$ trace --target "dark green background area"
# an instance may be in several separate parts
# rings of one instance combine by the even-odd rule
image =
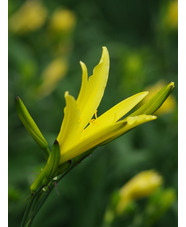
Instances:
[[[17,35],[9,32],[9,159],[9,227],[19,227],[29,193],[29,187],[45,163],[44,154],[29,135],[17,116],[15,105],[15,97],[19,95],[27,107],[51,147],[58,134],[63,116],[63,109],[65,105],[64,92],[69,91],[73,96],[77,97],[81,82],[81,69],[79,63],[80,59],[87,65],[90,76],[93,68],[99,61],[101,54],[101,46],[107,46],[110,56],[110,69],[108,83],[102,101],[98,110],[99,115],[120,101],[138,92],[145,90],[146,86],[152,85],[160,80],[164,80],[168,83],[173,80],[176,86],[173,95],[177,101],[177,29],[171,29],[162,25],[162,20],[170,1],[166,1],[110,0],[80,1],[70,0],[46,0],[42,2],[47,9],[50,17],[56,9],[62,7],[72,10],[77,18],[75,29],[71,37],[71,51],[69,57],[69,69],[66,76],[59,83],[53,92],[48,96],[42,99],[34,98],[33,92],[38,83],[42,71],[52,58],[51,51],[53,44],[47,44],[45,32],[47,22],[38,30],[22,35]],[[67,175],[57,186],[41,209],[33,223],[33,227],[101,227],[104,214],[113,192],[121,187],[131,178],[140,171],[151,169],[157,170],[164,178],[163,188],[173,188],[177,194],[177,108],[171,113],[158,116],[157,120],[140,126],[105,146],[97,148],[94,153]],[[140,227],[138,223],[134,222],[135,218],[144,214],[148,199],[144,199],[136,202],[136,207],[128,214],[114,222],[112,226]],[[177,226],[177,201],[175,201],[165,214],[152,225],[160,227],[168,226],[173,227]],[[16,0],[9,0],[9,17],[21,6],[24,1]],[[126,64],[131,58],[137,66],[133,68]]]

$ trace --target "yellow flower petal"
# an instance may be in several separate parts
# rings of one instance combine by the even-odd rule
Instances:
[[[81,103],[83,99],[85,99],[84,95],[86,92],[87,85],[88,81],[87,82],[88,78],[88,73],[86,65],[81,61],[80,60],[80,64],[82,69],[82,80],[81,87],[77,100],[78,105],[81,106],[80,101]]]
[[[138,115],[140,116],[128,117],[121,121],[119,122],[124,122],[128,123],[124,127],[117,131],[115,133],[111,138],[110,136],[110,139],[105,141],[104,143],[103,143],[99,145],[104,145],[104,144],[109,142],[120,136],[137,126],[150,121],[153,120],[155,120],[157,117],[153,115]]]
[[[93,71],[93,75],[91,76],[87,79],[87,71],[86,66],[82,63],[81,62],[82,72],[83,70],[82,77],[82,83],[80,93],[77,99],[77,104],[80,111],[81,125],[82,128],[85,128],[93,116],[100,103],[101,100],[104,93],[104,92],[108,78],[109,68],[109,56],[108,51],[106,47],[103,47],[102,55],[99,64],[95,67]]]
[[[121,121],[114,124],[106,126],[107,127],[100,127],[100,129],[98,131],[97,125],[93,123],[92,125],[87,127],[87,129],[83,130],[79,135],[78,133],[78,140],[77,138],[73,140],[72,138],[71,143],[66,144],[66,146],[64,146],[64,149],[61,155],[60,163],[64,163],[64,162],[69,160],[79,155],[84,152],[89,150],[94,147],[98,146],[98,145],[116,134],[116,132],[122,128],[126,125],[126,122],[123,122]],[[89,130],[86,130],[88,129],[89,127]]]
[[[75,137],[64,146],[65,150],[64,149],[62,153],[60,162],[62,163],[88,150],[99,145],[101,145],[108,142],[125,133],[131,129],[139,125],[152,120],[156,119],[156,116],[148,115],[142,115],[134,117],[129,117],[124,120],[114,123],[111,126],[110,124],[106,125],[99,125],[99,122],[96,122],[96,120],[88,126],[85,130],[81,131],[82,132],[78,134],[78,138],[75,138]]]
[[[117,133],[117,136],[119,136],[137,126],[150,121],[153,120],[157,119],[157,117],[153,115],[140,115],[138,116],[132,117],[128,117],[124,120],[122,121],[127,121],[127,123],[126,127],[121,130],[121,131]]]
[[[73,98],[75,97],[70,96],[68,92],[65,92],[66,106],[64,110],[64,117],[59,134],[58,133],[57,141],[59,142],[61,150],[61,152],[63,151],[63,147],[65,147],[69,142],[71,145],[71,141],[76,135],[76,134],[80,133],[79,123],[80,121],[80,113],[78,107],[77,109],[77,104],[75,99]]]
[[[149,93],[147,92],[143,92],[136,94],[122,101],[110,109],[99,117],[98,118],[96,121],[101,123],[102,124],[108,124],[113,123],[119,120],[120,119],[134,107]]]

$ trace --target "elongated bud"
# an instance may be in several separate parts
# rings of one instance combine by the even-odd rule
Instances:
[[[170,94],[174,88],[174,82],[172,82],[168,84],[168,85],[163,88],[158,92],[148,101],[144,104],[138,109],[129,116],[134,116],[144,114],[148,114],[146,115],[152,114],[160,107]]]
[[[41,147],[42,150],[44,150],[48,157],[50,152],[49,151],[48,144],[46,140],[42,134],[38,127],[29,113],[27,109],[21,99],[17,95],[16,100],[16,107],[18,115],[21,121],[29,133],[40,147]]]
[[[53,145],[50,155],[44,168],[40,174],[33,183],[30,188],[32,192],[35,192],[41,185],[42,187],[46,185],[56,176],[56,172],[59,164],[60,156],[60,149],[58,141],[56,140]]]

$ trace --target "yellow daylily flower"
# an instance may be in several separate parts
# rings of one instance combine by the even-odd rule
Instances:
[[[59,163],[61,164],[93,148],[114,139],[135,127],[146,122],[156,119],[156,116],[143,114],[135,116],[128,116],[122,120],[120,119],[139,103],[149,92],[141,92],[130,97],[122,101],[97,118],[97,109],[102,99],[108,78],[109,70],[109,54],[107,48],[103,47],[102,55],[100,61],[93,71],[93,75],[89,77],[86,66],[83,62],[80,62],[82,70],[82,82],[80,91],[77,100],[66,91],[65,94],[66,106],[64,110],[64,118],[57,138],[60,148],[60,159]],[[92,119],[95,113],[96,119]]]
[[[82,70],[82,82],[80,91],[77,100],[67,92],[65,92],[66,107],[64,109],[64,117],[60,131],[50,153],[41,131],[36,126],[28,111],[20,99],[17,99],[16,104],[18,115],[30,134],[40,146],[42,148],[47,148],[47,153],[48,159],[46,165],[30,187],[32,192],[34,192],[41,186],[47,185],[54,177],[59,175],[69,168],[73,168],[76,164],[80,162],[91,153],[98,146],[109,142],[139,125],[152,120],[156,119],[156,116],[151,115],[158,109],[171,93],[174,88],[174,82],[170,83],[159,91],[154,96],[135,111],[124,117],[127,113],[137,105],[149,92],[141,92],[130,97],[122,101],[97,118],[97,109],[102,99],[108,78],[109,68],[109,54],[107,48],[103,47],[102,55],[98,65],[94,68],[92,76],[88,77],[88,74],[86,66],[83,62],[80,62]],[[71,165],[71,159],[73,159],[73,164]],[[95,114],[95,119],[92,118]]]
[[[177,29],[178,27],[178,1],[176,0],[172,1],[171,0],[168,4],[167,9],[164,16],[163,21],[164,25],[169,29]]]

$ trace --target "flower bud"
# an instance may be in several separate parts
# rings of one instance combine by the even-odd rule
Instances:
[[[57,140],[56,140],[53,145],[50,155],[45,166],[42,171],[35,180],[31,186],[31,191],[34,192],[41,186],[45,186],[56,176],[56,172],[59,165],[60,155],[60,150],[59,145]]]
[[[152,114],[161,106],[170,94],[174,88],[174,82],[172,82],[167,85],[167,86],[164,87],[158,92],[149,100],[134,112],[129,116],[134,116],[144,114],[148,114],[146,115]]]
[[[29,133],[33,138],[36,142],[41,148],[43,150],[46,152],[47,156],[49,155],[49,151],[48,144],[46,140],[42,134],[38,127],[29,113],[27,109],[21,99],[17,95],[16,100],[16,107],[18,115],[21,121]]]

